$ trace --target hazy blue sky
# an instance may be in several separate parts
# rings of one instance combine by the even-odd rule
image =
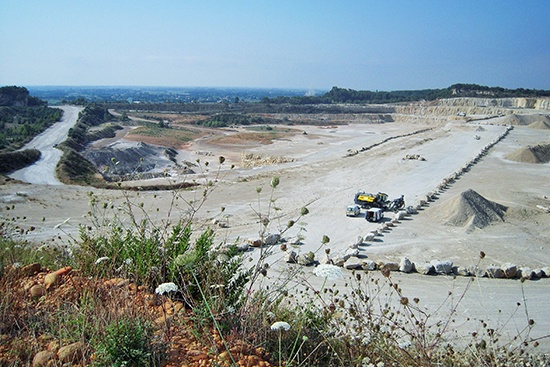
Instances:
[[[365,90],[389,90],[443,88],[455,83],[470,83],[511,88],[550,89],[550,0],[432,0],[377,0],[311,0],[217,0],[152,0],[148,1],[104,0],[83,1],[31,0],[0,0],[0,85],[82,85],[270,87],[328,89],[334,86]]]

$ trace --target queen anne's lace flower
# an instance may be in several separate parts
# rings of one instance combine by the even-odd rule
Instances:
[[[271,326],[271,330],[276,331],[286,331],[290,329],[290,324],[287,323],[282,321],[280,321],[273,323]]]
[[[156,287],[158,288],[155,289],[155,293],[160,295],[171,292],[175,292],[178,291],[178,286],[172,282],[167,282],[169,283],[163,283]]]
[[[316,267],[313,271],[313,273],[317,276],[329,279],[336,279],[342,277],[343,277],[343,273],[340,267],[334,265],[328,264],[321,264]]]

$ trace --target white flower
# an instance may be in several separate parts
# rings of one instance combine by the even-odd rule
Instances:
[[[280,321],[273,323],[271,326],[271,330],[275,331],[279,331],[283,330],[286,331],[290,329],[290,324],[287,323],[282,321]]]
[[[109,257],[106,256],[98,258],[95,262],[95,264],[100,264],[102,262],[109,260]]]
[[[156,287],[155,293],[161,295],[165,293],[174,292],[178,291],[178,286],[172,282],[167,282],[169,283],[163,283]]]
[[[127,265],[131,265],[133,262],[134,261],[130,258],[128,258],[124,260],[124,264]]]
[[[317,276],[329,279],[336,279],[344,276],[341,268],[337,266],[329,264],[321,264],[316,267],[313,271],[313,273]]]

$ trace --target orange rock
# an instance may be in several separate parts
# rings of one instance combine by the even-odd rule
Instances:
[[[72,271],[72,267],[71,266],[68,266],[61,268],[54,272],[60,276],[62,276],[68,274]]]

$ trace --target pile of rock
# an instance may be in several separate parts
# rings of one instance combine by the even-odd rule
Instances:
[[[402,159],[405,160],[415,160],[426,161],[426,159],[418,154],[408,154]]]

